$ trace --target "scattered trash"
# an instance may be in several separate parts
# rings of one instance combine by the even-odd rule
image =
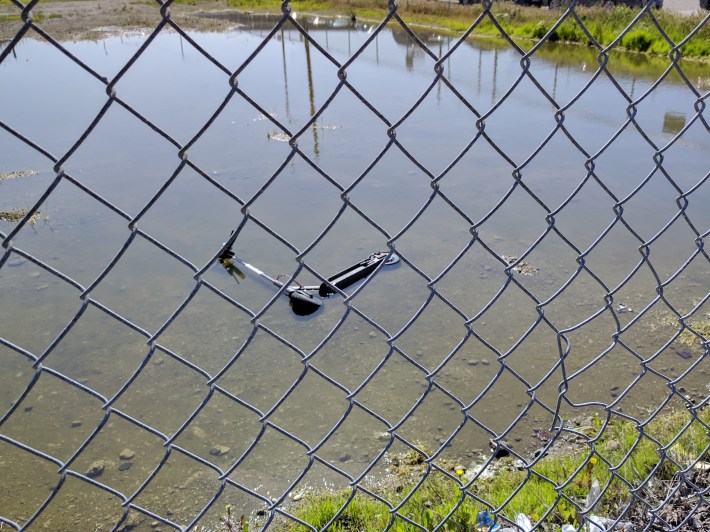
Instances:
[[[585,509],[588,510],[592,508],[596,503],[599,498],[601,493],[599,482],[597,478],[593,479],[591,487],[586,499]]]
[[[515,459],[513,462],[513,467],[517,470],[522,471],[528,469],[528,466],[523,460],[519,459]]]
[[[555,433],[555,432],[549,430],[543,429],[539,429],[534,432],[536,437],[543,443],[547,443],[554,437]]]
[[[533,454],[533,457],[536,458],[540,456],[540,455],[545,456],[548,454],[546,447],[543,447],[536,449]]]
[[[293,492],[289,493],[289,497],[295,502],[297,502],[304,498],[306,495],[307,490],[304,488],[297,493],[293,493]]]
[[[493,452],[493,458],[496,459],[504,458],[510,456],[510,452],[508,448],[506,443],[502,441],[501,442],[497,442],[491,439],[489,442],[489,446]]]
[[[494,468],[490,467],[485,467],[485,464],[481,464],[467,470],[467,471],[464,475],[464,479],[468,481],[474,478],[481,480],[485,480],[493,478],[495,475]]]
[[[493,518],[487,510],[479,511],[476,517],[476,529],[480,532],[492,532],[500,530],[500,525],[496,523]]]
[[[530,532],[532,529],[532,524],[529,518],[525,515],[521,513],[515,514],[515,522],[518,527],[524,532]]]
[[[607,518],[591,515],[587,519],[585,530],[587,532],[604,532],[608,530],[613,530],[616,532],[632,532],[633,528],[631,522],[621,522],[617,523],[614,519]]]

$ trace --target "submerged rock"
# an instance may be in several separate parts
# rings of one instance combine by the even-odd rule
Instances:
[[[86,470],[85,475],[90,478],[96,478],[102,475],[105,469],[107,464],[104,460],[96,460],[90,464],[89,468]]]
[[[230,451],[230,447],[219,445],[213,447],[212,448],[209,452],[210,455],[215,456],[222,456],[226,454]]]
[[[120,460],[128,461],[133,459],[135,455],[134,451],[128,448],[125,448],[120,452],[119,456]]]

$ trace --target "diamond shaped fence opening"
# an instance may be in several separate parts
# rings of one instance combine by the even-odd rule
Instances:
[[[707,530],[710,471],[710,258],[704,245],[710,230],[710,147],[707,1],[636,2],[459,2],[427,0],[347,2],[351,17],[302,12],[295,0],[261,15],[211,3],[8,0],[0,9],[0,528],[72,530],[238,530],[251,529],[430,530]],[[454,18],[461,32],[437,32],[421,24],[423,11]],[[510,20],[526,16],[534,22],[515,26]]]

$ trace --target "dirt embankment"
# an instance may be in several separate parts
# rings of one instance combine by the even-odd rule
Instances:
[[[59,2],[41,3],[30,12],[34,22],[45,32],[60,41],[69,40],[96,39],[109,35],[134,30],[148,30],[156,27],[162,20],[161,8],[154,2],[147,2],[142,0],[71,0]],[[216,31],[229,29],[234,24],[217,18],[199,17],[200,13],[224,11],[228,9],[225,1],[216,0],[211,2],[199,2],[200,5],[180,4],[169,7],[170,19],[186,30]],[[7,41],[12,40],[24,24],[20,17],[21,11],[13,4],[1,2],[0,7],[0,50]],[[39,36],[36,32],[29,30],[28,37]]]

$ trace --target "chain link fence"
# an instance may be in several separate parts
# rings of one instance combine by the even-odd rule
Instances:
[[[127,31],[83,47],[52,32],[46,2],[0,2],[11,36],[1,44],[0,280],[0,528],[70,530],[216,530],[269,529],[520,530],[708,530],[710,263],[706,247],[710,178],[707,64],[686,61],[682,51],[708,29],[708,15],[697,11],[689,34],[671,37],[651,1],[608,46],[600,44],[574,1],[559,8],[559,20],[531,42],[515,40],[501,28],[511,5],[451,6],[470,18],[468,31],[446,39],[408,21],[409,2],[388,4],[382,20],[307,18],[288,0],[276,16],[203,13],[235,24],[231,42],[214,33],[193,32],[177,15],[183,4],[159,0],[147,7],[156,25],[129,40]],[[635,84],[616,49],[647,20],[672,48],[655,77]],[[576,54],[548,42],[565,21],[578,25],[591,42],[574,68],[586,77],[572,92],[558,88],[564,72],[540,60],[556,50],[556,66]],[[407,46],[406,69],[427,63],[414,89],[393,82],[385,35]],[[485,23],[502,34],[477,62],[456,63]],[[682,112],[657,112],[671,79],[683,96]],[[305,50],[300,79],[286,76],[293,42]],[[490,101],[463,84],[458,71],[494,88]],[[162,86],[172,54],[181,53],[178,82]],[[424,113],[435,100],[455,102],[454,115]],[[589,130],[575,125],[579,108],[598,117]],[[284,112],[273,113],[267,90],[277,85]],[[338,30],[347,32],[347,52],[332,51]],[[516,98],[534,101],[530,115],[509,106]],[[307,89],[300,108],[290,90],[300,81]],[[379,71],[360,70],[363,57],[377,62]],[[349,137],[348,124],[363,121],[365,126]],[[623,56],[636,69],[646,56]],[[205,98],[208,84],[221,98]],[[116,39],[126,46],[108,54]],[[313,80],[326,71],[328,84]],[[251,34],[248,44],[233,35]]]

